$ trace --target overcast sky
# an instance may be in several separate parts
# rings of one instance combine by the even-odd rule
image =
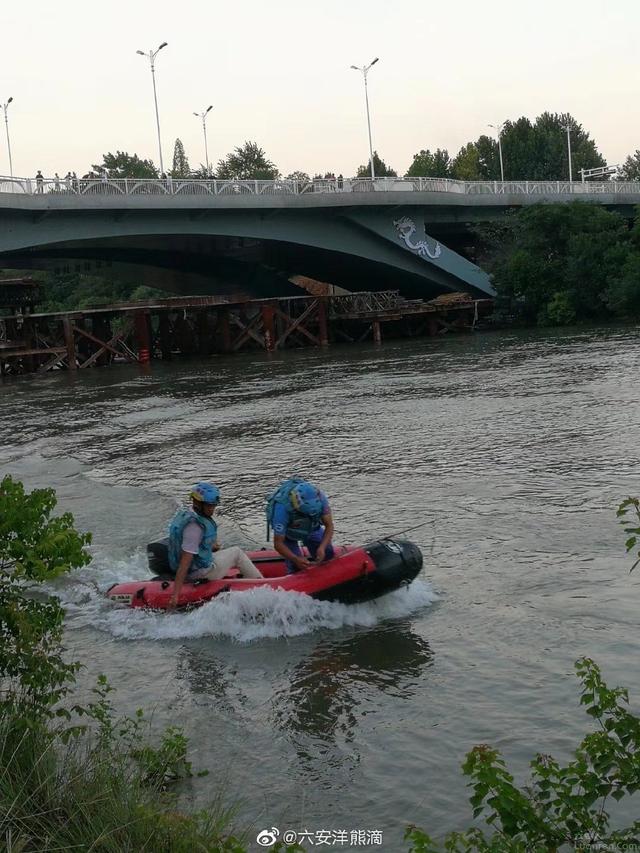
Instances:
[[[156,73],[165,168],[170,167],[175,138],[182,138],[192,167],[204,161],[202,125],[192,113],[215,105],[208,118],[209,150],[213,163],[246,140],[256,140],[285,175],[294,170],[351,175],[369,157],[362,75],[348,68],[381,57],[368,76],[374,147],[387,163],[403,174],[420,148],[446,147],[452,155],[466,142],[491,131],[486,125],[525,115],[532,119],[545,110],[571,113],[591,134],[606,160],[614,165],[640,146],[640,2],[633,0],[461,0],[445,3],[420,0],[247,0],[236,2],[201,0],[2,0],[0,7],[0,103],[13,96],[8,116],[15,174],[84,172],[106,152],[121,149],[159,162],[149,61],[135,53],[168,42],[157,58]],[[0,135],[0,174],[9,174],[5,134]]]

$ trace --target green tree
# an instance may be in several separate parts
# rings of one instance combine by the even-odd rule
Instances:
[[[610,316],[621,316],[640,299],[640,278],[633,278],[637,266],[638,249],[621,216],[594,204],[575,202],[563,205],[533,205],[518,212],[514,218],[500,229],[493,229],[487,240],[489,247],[484,265],[492,272],[498,295],[499,307],[527,322],[559,324],[579,320],[592,320]],[[485,238],[489,229],[477,229]]]
[[[386,165],[386,163],[380,158],[376,150],[373,154],[374,171],[376,177],[397,177],[397,172]],[[371,164],[370,161],[365,165],[359,166],[356,175],[357,178],[371,177]]]
[[[579,179],[579,170],[606,165],[595,144],[583,127],[569,113],[559,114],[543,112],[532,125],[528,118],[522,117],[514,122],[506,121],[502,131],[502,142],[505,176],[506,180],[565,180],[569,177],[567,134],[566,127],[570,126],[573,177]]]
[[[501,176],[499,158],[499,151],[497,141],[486,135],[481,135],[476,142],[471,142],[461,148],[451,164],[451,176],[459,180],[473,181],[484,180],[500,180]]]
[[[217,169],[217,177],[221,179],[237,179],[242,180],[246,179],[273,180],[279,177],[279,171],[275,164],[268,160],[264,151],[257,143],[248,141],[238,147],[224,159],[219,161]]]
[[[286,180],[297,181],[301,185],[309,183],[311,179],[309,175],[305,172],[297,170],[286,176]]]
[[[532,123],[527,117],[505,122],[502,127],[501,136],[505,180],[567,180],[568,172],[567,124],[571,129],[572,168],[574,179],[578,179],[580,170],[606,165],[595,144],[583,127],[569,114],[553,114],[545,111]],[[501,180],[498,140],[482,134],[475,142],[468,143],[461,148],[451,165],[451,176],[461,180]]]
[[[633,155],[629,155],[624,162],[619,171],[618,177],[622,180],[633,181],[640,181],[640,149],[637,149]]]
[[[187,178],[190,176],[191,172],[189,164],[182,141],[178,138],[175,142],[174,149],[172,169],[170,174],[174,178]]]
[[[90,167],[100,175],[106,170],[111,178],[158,178],[159,174],[157,169],[151,160],[143,160],[139,158],[137,154],[130,155],[126,152],[116,151],[116,153],[107,153],[103,155],[103,160],[102,164],[95,164]]]
[[[426,177],[445,178],[450,177],[452,162],[447,150],[438,148],[433,154],[430,150],[422,150],[418,153],[414,155],[413,161],[404,177]]]
[[[0,645],[0,710],[1,714],[16,713],[19,707],[21,717],[32,716],[36,719],[52,715],[52,707],[66,692],[73,679],[77,666],[64,661],[61,650],[63,612],[57,601],[44,601],[24,595],[24,583],[48,580],[89,563],[90,557],[86,549],[91,540],[90,534],[76,533],[72,515],[51,516],[57,503],[53,489],[39,489],[27,494],[22,484],[7,476],[0,482],[0,624],[2,628],[2,641]]]
[[[104,307],[118,303],[150,298],[167,298],[170,294],[155,289],[147,288],[140,292],[140,283],[102,277],[98,274],[84,274],[76,272],[62,272],[42,271],[33,274],[41,283],[42,301],[39,307],[42,312],[71,311],[94,307]]]
[[[460,150],[452,162],[451,167],[451,175],[454,179],[469,181],[481,180],[483,177],[481,173],[480,160],[480,155],[477,146],[472,141],[463,146]]]

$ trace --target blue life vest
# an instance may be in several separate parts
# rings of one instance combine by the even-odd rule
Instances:
[[[284,481],[268,499],[266,508],[267,530],[267,541],[269,537],[277,504],[284,506],[288,514],[288,520],[284,538],[296,541],[303,541],[315,530],[321,526],[321,513],[311,516],[298,512],[292,507],[289,496],[292,490],[299,484],[305,482],[304,478],[295,477]]]
[[[178,511],[170,523],[169,530],[168,559],[171,570],[175,574],[178,570],[182,553],[182,544],[184,528],[191,522],[195,522],[203,529],[203,535],[198,553],[193,555],[193,559],[187,574],[207,568],[211,565],[213,557],[213,545],[217,537],[217,525],[212,519],[199,515],[193,510],[184,508]]]

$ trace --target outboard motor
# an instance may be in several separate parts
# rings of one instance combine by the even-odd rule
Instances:
[[[168,546],[169,540],[166,538],[159,541],[147,544],[147,554],[149,569],[152,575],[163,577],[173,577],[170,566],[168,556]]]

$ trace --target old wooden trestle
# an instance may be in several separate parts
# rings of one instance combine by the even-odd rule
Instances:
[[[147,304],[134,303],[65,313],[18,313],[0,318],[0,375],[41,373],[54,369],[74,370],[120,362],[146,362],[155,358],[169,359],[175,356],[207,355],[257,349],[272,351],[290,347],[327,346],[332,342],[359,342],[371,337],[376,344],[381,342],[383,324],[387,336],[400,337],[438,334],[451,330],[468,331],[473,329],[479,317],[491,312],[492,300],[476,300],[464,294],[453,294],[427,302],[403,299],[396,291],[293,297],[233,302],[214,297],[171,298]]]

